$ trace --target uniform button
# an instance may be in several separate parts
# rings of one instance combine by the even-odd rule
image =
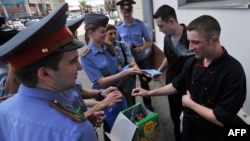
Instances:
[[[193,80],[192,82],[191,82],[193,86],[194,84]]]
[[[207,88],[204,88],[205,91],[207,91]]]
[[[210,72],[210,75],[213,75],[213,72]]]
[[[209,99],[206,101],[210,104],[215,104]]]

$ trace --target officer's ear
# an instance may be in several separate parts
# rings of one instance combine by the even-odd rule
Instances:
[[[168,23],[172,24],[176,23],[176,22],[174,18],[170,18],[168,21]]]
[[[37,74],[38,78],[44,80],[51,78],[50,77],[49,73],[49,69],[44,67],[42,67],[38,69]]]

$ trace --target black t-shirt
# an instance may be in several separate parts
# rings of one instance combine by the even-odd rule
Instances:
[[[184,24],[180,24],[183,26],[183,30],[182,35],[179,40],[175,48],[172,42],[171,37],[172,36],[167,35],[165,36],[164,41],[164,52],[165,56],[167,59],[168,63],[168,67],[166,75],[166,84],[170,83],[173,79],[175,77],[179,74],[180,74],[183,67],[187,59],[191,57],[194,54],[188,50],[189,46],[189,42],[187,39],[187,32],[186,27]]]

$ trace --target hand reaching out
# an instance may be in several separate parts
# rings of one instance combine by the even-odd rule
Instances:
[[[99,112],[95,112],[88,116],[87,119],[91,122],[94,127],[101,127],[102,122],[103,124],[104,116],[104,112],[102,111],[97,111]]]
[[[114,91],[118,91],[118,88],[116,87],[111,86],[106,89],[102,90],[101,94],[103,97],[107,97],[108,95]]]
[[[110,107],[117,103],[122,101],[122,93],[120,91],[116,90],[107,95],[107,97],[102,101],[100,102],[103,102],[106,107]]]
[[[144,89],[140,87],[133,89],[132,92],[132,96],[143,96],[143,97],[148,95],[148,93],[149,91]]]

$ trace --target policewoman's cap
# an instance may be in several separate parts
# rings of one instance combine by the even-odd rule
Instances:
[[[1,29],[0,32],[0,45],[4,44],[6,42],[16,35],[19,31],[18,30],[6,28],[7,29]]]
[[[73,34],[75,34],[73,33],[77,30],[84,20],[84,17],[80,17],[82,18],[77,18],[71,19],[66,21],[66,26],[70,29]]]
[[[21,31],[12,38],[7,42],[0,47],[0,60],[6,59],[14,68],[18,69],[24,67],[33,63],[55,52],[62,52],[74,50],[84,46],[83,43],[75,39],[69,29],[65,26],[66,22],[67,15],[68,9],[68,3],[63,3],[59,6],[48,15],[42,19],[38,22]]]
[[[106,16],[102,14],[94,14],[90,13],[92,14],[86,14],[85,16],[84,23],[87,24],[92,24],[104,27],[106,27],[107,23],[108,25],[109,18]]]
[[[118,5],[119,5],[121,10],[124,12],[132,12],[130,11],[134,8],[133,7],[132,5],[137,3],[136,2],[132,0],[122,0],[120,1],[119,1],[115,4]]]

